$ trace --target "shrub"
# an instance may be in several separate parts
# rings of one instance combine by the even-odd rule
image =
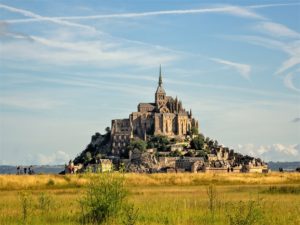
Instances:
[[[55,185],[55,181],[53,179],[49,179],[47,183],[47,186],[54,186]]]
[[[103,175],[92,180],[88,186],[85,196],[81,199],[80,203],[82,211],[81,221],[83,224],[87,223],[100,224],[104,224],[107,220],[112,218],[116,218],[121,211],[123,205],[123,201],[127,194],[127,192],[124,187],[124,178],[116,175],[107,173]]]
[[[256,200],[250,200],[246,202],[241,201],[236,204],[231,204],[229,209],[227,209],[227,212],[230,212],[227,217],[228,217],[230,225],[249,225],[262,224],[263,216],[264,216],[263,207],[260,199]]]

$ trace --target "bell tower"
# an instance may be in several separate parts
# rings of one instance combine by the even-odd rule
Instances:
[[[159,72],[159,78],[158,85],[155,95],[155,102],[158,109],[163,108],[161,107],[165,106],[166,102],[166,93],[162,85],[163,82],[162,81],[161,67],[160,65]]]

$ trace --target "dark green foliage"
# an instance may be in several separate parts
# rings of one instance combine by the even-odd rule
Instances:
[[[91,143],[87,145],[86,149],[81,152],[74,160],[74,164],[78,164],[79,163],[83,164],[87,164],[95,159],[97,155],[106,155],[110,153],[111,149],[110,144],[110,140],[111,132],[109,127],[108,127],[104,130],[107,132],[103,135],[102,135],[98,132],[93,135],[91,139]]]
[[[190,150],[184,155],[187,157],[195,157],[196,155],[195,151]]]
[[[191,142],[191,146],[193,149],[200,150],[203,148],[204,143],[204,139],[203,135],[199,135],[195,137],[194,137]]]
[[[197,127],[192,127],[191,132],[192,135],[198,135],[199,133],[199,131]]]
[[[165,151],[169,150],[169,146],[168,146],[170,143],[170,139],[169,141],[168,137],[160,135],[156,135],[158,136],[152,136],[150,140],[149,140],[147,144],[147,145],[149,149],[151,145],[151,148],[157,148],[158,151]]]
[[[131,150],[138,149],[143,152],[146,150],[147,146],[147,142],[146,142],[142,140],[131,140],[129,145],[127,147],[128,150]]]
[[[104,224],[110,219],[118,217],[123,207],[124,199],[127,195],[127,192],[124,186],[124,178],[116,175],[107,173],[91,181],[87,189],[85,196],[81,199],[80,203],[82,211],[81,222],[84,224],[88,223],[97,224]]]

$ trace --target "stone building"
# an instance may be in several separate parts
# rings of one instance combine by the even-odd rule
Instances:
[[[137,137],[146,140],[147,135],[164,135],[170,137],[175,137],[177,136],[182,137],[188,134],[191,130],[194,127],[198,128],[198,121],[192,117],[192,111],[186,111],[183,107],[182,102],[176,97],[167,96],[163,86],[162,76],[160,67],[158,86],[155,93],[155,103],[139,103],[137,107],[137,112],[130,113],[129,118],[112,120],[111,128],[112,148],[113,154],[117,155],[124,150],[130,141],[131,138]]]
[[[204,158],[202,157],[184,157],[177,160],[176,160],[175,164],[175,168],[178,169],[182,169],[184,171],[197,172],[198,169],[203,165],[204,165]]]

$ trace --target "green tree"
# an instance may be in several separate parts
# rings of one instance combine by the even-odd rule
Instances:
[[[127,150],[133,150],[137,148],[138,149],[143,152],[146,150],[147,146],[147,142],[146,142],[142,140],[133,140],[129,142],[131,143],[127,146]]]
[[[197,127],[192,127],[191,132],[192,135],[198,135],[199,133],[199,131]]]
[[[168,137],[161,135],[156,135],[158,136],[153,136],[148,142],[148,146],[154,147],[158,149],[158,151],[164,151],[168,150],[168,146],[170,143],[169,139],[168,138]]]
[[[203,135],[199,135],[195,137],[191,140],[191,147],[197,150],[201,150],[203,147],[204,143],[204,139]]]

